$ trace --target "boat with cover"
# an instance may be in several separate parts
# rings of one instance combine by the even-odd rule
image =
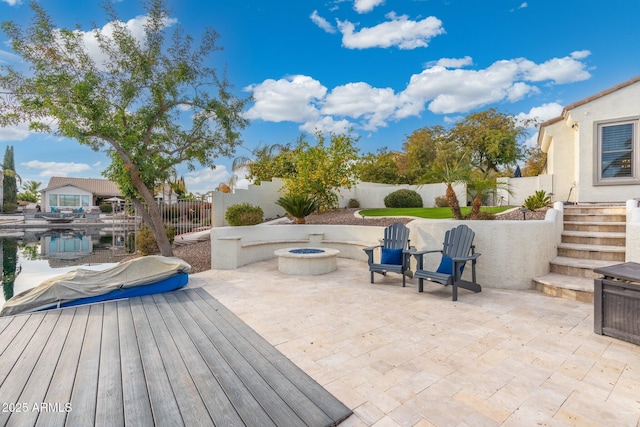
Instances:
[[[165,292],[181,288],[188,283],[188,274],[191,269],[189,264],[178,257],[146,256],[123,262],[111,268],[99,271],[84,269],[78,269],[47,279],[37,286],[14,296],[6,302],[0,312],[0,316],[5,316],[28,312],[86,304]]]

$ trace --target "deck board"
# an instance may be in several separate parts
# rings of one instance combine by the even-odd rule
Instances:
[[[0,395],[31,405],[49,404],[48,410],[10,413],[0,420],[0,424],[15,425],[124,425],[137,426],[168,425],[325,426],[336,425],[352,412],[205,291],[201,289],[186,289],[173,292],[104,303],[22,315],[0,319]]]

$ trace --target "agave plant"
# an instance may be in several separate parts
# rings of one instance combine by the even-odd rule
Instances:
[[[545,207],[551,204],[551,195],[546,193],[544,190],[539,190],[535,192],[535,194],[530,196],[525,199],[523,207],[524,207],[532,211]]]
[[[276,203],[284,209],[288,215],[296,219],[296,224],[305,224],[305,217],[307,216],[319,208],[319,205],[315,199],[309,195],[305,194],[290,194],[278,199]]]

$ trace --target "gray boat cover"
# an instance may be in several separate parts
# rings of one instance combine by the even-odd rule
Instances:
[[[84,269],[78,269],[51,278],[44,281],[39,285],[14,296],[6,302],[0,312],[0,316],[11,315],[77,299],[105,294],[116,289],[122,289],[154,283],[180,273],[188,273],[191,268],[189,264],[177,257],[145,256],[120,263],[112,268],[99,271]]]

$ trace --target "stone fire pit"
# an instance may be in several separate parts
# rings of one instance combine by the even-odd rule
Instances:
[[[274,251],[274,255],[278,257],[278,268],[280,272],[292,275],[320,275],[335,271],[337,267],[336,258],[339,251],[335,249],[323,248],[287,248]]]

